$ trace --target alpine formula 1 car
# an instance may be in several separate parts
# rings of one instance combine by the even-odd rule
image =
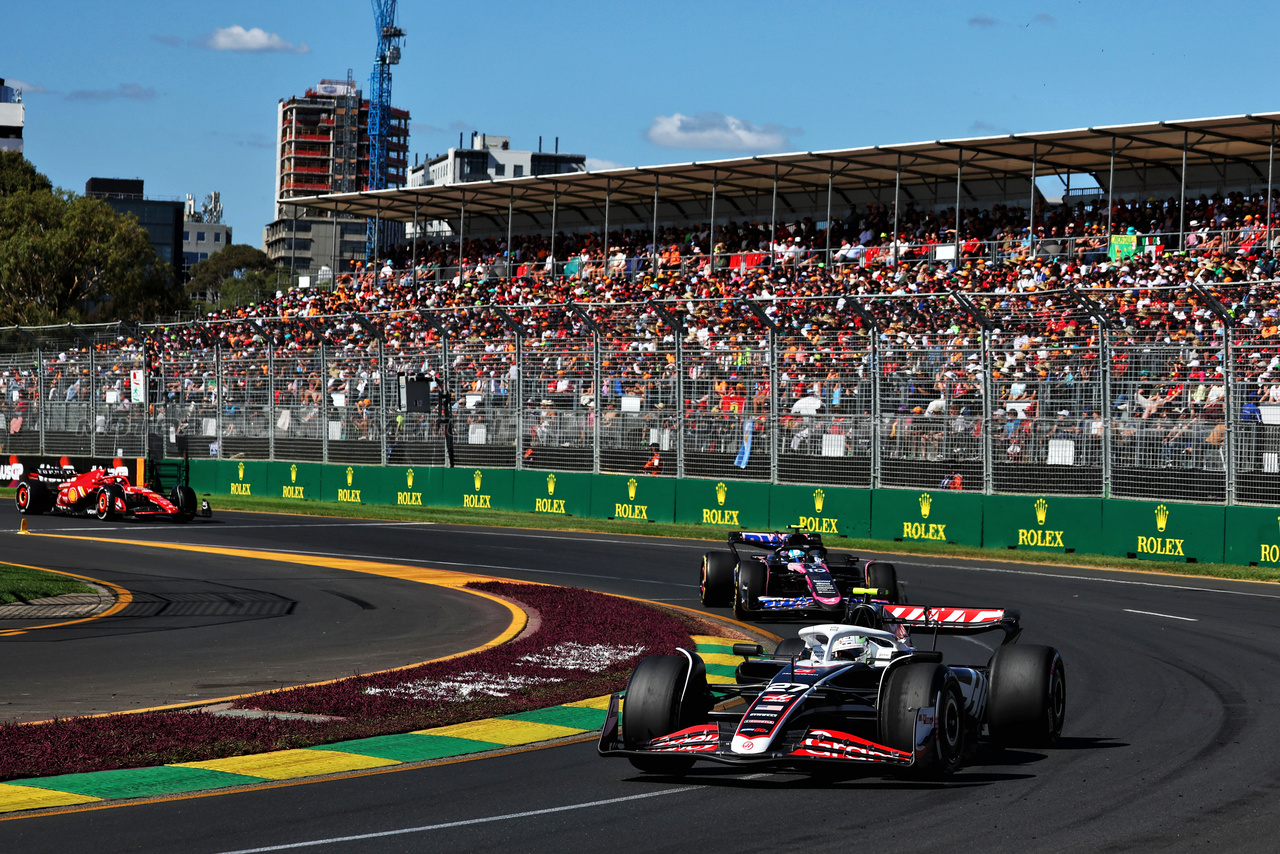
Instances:
[[[54,490],[44,481],[28,478],[18,484],[16,495],[17,508],[23,515],[38,515],[48,513],[75,516],[94,516],[105,521],[122,517],[138,519],[157,517],[168,518],[176,522],[189,522],[197,515],[212,516],[208,500],[198,502],[194,489],[185,485],[175,485],[167,498],[146,487],[131,485],[127,476],[97,468],[56,484]]]
[[[870,601],[879,601],[894,604],[904,601],[894,565],[876,560],[862,561],[849,557],[831,561],[819,534],[798,532],[788,534],[732,532],[728,536],[729,551],[710,551],[703,554],[700,579],[701,601],[707,607],[732,607],[735,618],[748,621],[764,619],[822,619],[842,621],[851,607]],[[739,549],[745,547],[760,549],[766,553],[740,554]]]
[[[636,768],[651,773],[683,775],[698,759],[733,765],[754,765],[824,772],[842,769],[899,771],[932,779],[952,773],[981,746],[1049,746],[1059,737],[1065,717],[1066,683],[1063,662],[1055,648],[1014,644],[1020,631],[1017,615],[997,609],[939,608],[879,604],[872,606],[875,626],[836,624],[809,626],[781,644],[772,656],[759,659],[759,644],[733,644],[734,654],[743,656],[733,684],[708,684],[703,659],[691,652],[646,657],[637,665],[624,692],[612,696],[597,749],[605,757],[627,757]],[[1005,638],[985,665],[945,665],[940,651],[916,649],[888,629],[895,626],[956,635],[1003,629]]]

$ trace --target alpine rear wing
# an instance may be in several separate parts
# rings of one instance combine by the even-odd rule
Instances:
[[[968,608],[925,606],[906,604],[898,605],[882,604],[880,608],[882,620],[886,625],[896,625],[910,628],[931,630],[939,634],[975,634],[998,629],[1006,633],[1005,644],[1015,639],[1021,632],[1019,611],[994,608]]]

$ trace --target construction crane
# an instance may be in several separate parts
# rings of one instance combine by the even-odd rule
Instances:
[[[378,190],[387,188],[387,147],[390,123],[392,80],[391,66],[399,64],[401,51],[400,42],[405,33],[395,25],[397,0],[371,0],[377,29],[378,44],[374,67],[370,80],[370,100],[368,124],[369,176],[366,189]],[[366,260],[374,260],[382,247],[379,219],[369,218],[367,227]]]

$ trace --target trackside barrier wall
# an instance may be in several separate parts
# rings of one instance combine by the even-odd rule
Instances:
[[[984,547],[1064,553],[1103,553],[1102,499],[1076,498],[1053,496],[993,496],[985,496],[983,510],[983,543]]]
[[[1223,562],[1280,567],[1280,509],[1256,507],[1219,507],[1171,502],[1027,495],[983,495],[945,490],[858,489],[834,486],[802,486],[732,481],[479,468],[397,467],[307,463],[273,463],[245,460],[192,460],[191,483],[199,493],[371,505],[448,507],[475,510],[478,523],[486,512],[507,510],[631,522],[704,524],[720,530],[785,530],[792,526],[837,537],[958,544],[1025,551],[1071,552],[1168,561]]]

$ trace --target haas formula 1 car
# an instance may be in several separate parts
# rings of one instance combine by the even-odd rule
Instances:
[[[703,659],[691,652],[646,657],[635,667],[625,692],[612,696],[598,747],[601,756],[627,757],[636,768],[650,773],[683,774],[699,759],[734,765],[755,765],[825,772],[841,769],[895,771],[936,778],[956,770],[979,746],[1048,746],[1061,732],[1065,715],[1066,683],[1062,659],[1052,647],[1014,644],[1020,631],[1017,615],[997,609],[926,608],[910,605],[872,604],[860,609],[861,625],[812,625],[781,644],[770,658],[752,658],[762,652],[759,644],[734,643],[733,652],[744,657],[733,684],[708,684]],[[890,628],[957,634],[1003,629],[1005,638],[986,664],[947,665],[940,651],[915,649]]]
[[[706,607],[732,606],[735,617],[740,620],[781,619],[811,619],[844,620],[849,610],[859,604],[874,601],[896,604],[904,601],[893,564],[872,560],[861,562],[847,556],[838,562],[829,560],[820,535],[811,533],[761,533],[731,532],[728,536],[729,551],[710,551],[703,555],[700,580],[701,602]],[[742,547],[761,549],[766,553],[739,554]]]
[[[19,512],[25,515],[39,515],[47,512],[75,516],[94,516],[104,521],[122,517],[139,519],[157,517],[168,518],[176,522],[189,522],[197,515],[212,516],[208,501],[198,501],[194,489],[185,485],[175,485],[167,498],[145,487],[131,485],[127,476],[109,473],[106,469],[96,468],[56,485],[56,493],[43,481],[29,478],[19,482],[16,493],[16,501]]]

